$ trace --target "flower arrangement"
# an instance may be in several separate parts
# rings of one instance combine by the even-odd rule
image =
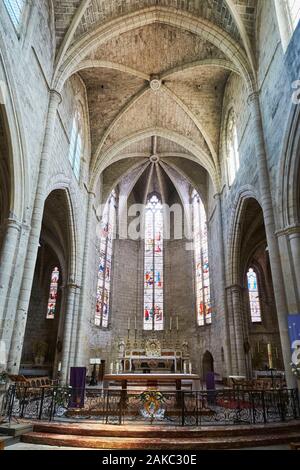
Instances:
[[[292,373],[298,378],[296,379],[300,379],[300,364],[296,364],[292,362],[290,363],[292,371]]]
[[[140,394],[140,398],[142,402],[146,402],[150,400],[154,400],[159,402],[163,402],[165,399],[163,395],[160,391],[158,391],[155,389],[148,389]]]
[[[143,404],[143,410],[141,410],[143,416],[150,419],[152,423],[155,418],[163,418],[164,414],[164,410],[162,405],[165,400],[164,395],[159,391],[155,389],[149,389],[141,393],[139,397]]]
[[[8,373],[6,371],[2,371],[0,374],[0,384],[6,384],[8,379]]]

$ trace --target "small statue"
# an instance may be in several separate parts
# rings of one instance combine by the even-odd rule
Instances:
[[[119,355],[122,356],[126,355],[125,354],[125,343],[123,339],[121,339],[118,344]]]
[[[182,344],[182,352],[184,356],[187,356],[188,354],[188,342],[185,340]]]

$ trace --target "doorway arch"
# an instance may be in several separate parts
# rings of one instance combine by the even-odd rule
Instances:
[[[204,354],[202,360],[202,364],[203,378],[205,381],[208,372],[214,372],[214,360],[212,354],[207,350]]]
[[[40,236],[39,247],[35,269],[24,339],[20,371],[25,375],[45,375],[55,378],[58,370],[58,365],[62,360],[62,350],[64,334],[65,312],[68,298],[68,281],[73,278],[74,260],[74,239],[73,234],[74,224],[70,214],[72,214],[70,197],[67,189],[55,189],[48,196],[45,202],[42,226]],[[40,356],[36,354],[36,349],[43,349],[45,353],[42,362]],[[53,286],[53,274],[57,273],[57,284]]]

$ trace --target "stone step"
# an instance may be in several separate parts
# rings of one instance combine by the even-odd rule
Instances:
[[[19,439],[21,438],[8,435],[1,435],[0,438],[0,450],[2,450],[10,446],[11,445],[18,443],[21,440]]]
[[[9,424],[1,424],[0,427],[0,436],[2,435],[6,435],[16,437],[20,436],[25,433],[30,432],[33,430],[33,425],[30,423],[21,423],[15,424],[17,423],[13,423]]]
[[[33,431],[39,433],[44,433],[66,435],[75,435],[80,436],[133,438],[137,437],[146,438],[184,438],[191,439],[205,437],[220,437],[228,435],[233,436],[263,436],[267,433],[279,434],[283,434],[291,432],[300,432],[300,421],[293,421],[286,423],[279,423],[263,425],[244,426],[246,425],[226,426],[186,427],[158,425],[147,425],[138,423],[125,425],[107,425],[96,423],[54,423],[38,422],[33,425]]]
[[[55,446],[88,448],[93,449],[103,449],[112,450],[116,449],[125,450],[196,450],[219,449],[235,449],[243,447],[255,447],[289,443],[299,441],[300,436],[300,432],[292,432],[281,434],[276,434],[266,433],[265,435],[235,436],[210,437],[194,438],[157,438],[152,437],[145,438],[97,437],[93,436],[71,435],[33,432],[22,436],[21,441],[25,443]]]

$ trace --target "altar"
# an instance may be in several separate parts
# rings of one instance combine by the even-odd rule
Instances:
[[[140,385],[141,387],[146,389],[151,388],[167,387],[172,383],[175,387],[177,391],[182,390],[182,386],[184,382],[191,384],[190,390],[199,390],[200,378],[197,374],[190,374],[188,373],[184,374],[178,373],[164,374],[160,374],[152,373],[154,374],[132,373],[120,373],[118,374],[108,374],[104,376],[104,381],[111,383],[118,383],[122,386],[122,390],[127,390],[130,386],[135,385]]]
[[[134,343],[120,339],[118,346],[117,360],[110,365],[110,374],[128,373],[145,374],[192,374],[192,366],[189,355],[188,348],[188,343],[185,341],[181,344],[163,341],[162,343],[156,338],[150,338],[144,341],[135,339]]]
[[[150,338],[138,338],[136,334],[133,342],[128,337],[126,342],[121,338],[116,345],[116,359],[110,365],[110,372],[104,376],[104,380],[106,388],[116,388],[121,387],[125,392],[128,389],[145,389],[152,388],[168,390],[175,390],[179,391],[183,389],[194,390],[198,390],[200,383],[200,377],[192,372],[192,365],[189,354],[188,343],[187,341],[178,342],[178,338],[169,338],[168,342],[164,336],[162,340],[152,334]]]

